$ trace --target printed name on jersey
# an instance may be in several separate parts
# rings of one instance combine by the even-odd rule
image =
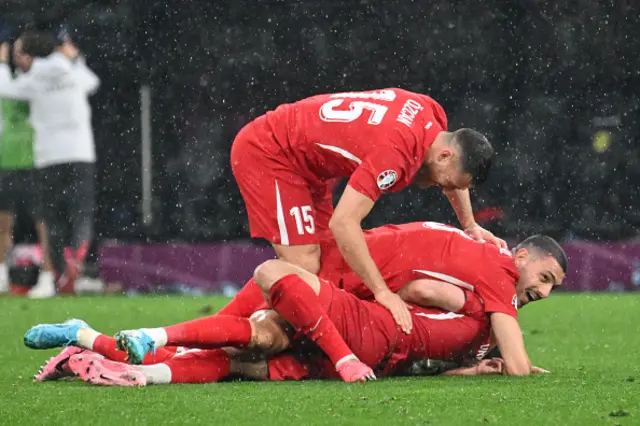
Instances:
[[[397,173],[393,170],[386,170],[378,175],[377,180],[377,184],[380,189],[384,191],[392,187],[396,183],[397,179]]]
[[[490,348],[491,345],[489,344],[484,344],[482,345],[481,345],[475,357],[478,360],[482,360],[488,352]]]
[[[405,103],[396,119],[396,121],[405,125],[410,128],[418,112],[424,108],[421,104],[414,100],[410,99],[405,102]]]

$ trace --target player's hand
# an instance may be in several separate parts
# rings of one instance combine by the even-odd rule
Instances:
[[[389,310],[397,324],[398,324],[404,333],[409,334],[412,329],[412,320],[408,305],[396,294],[390,291],[383,291],[375,295],[376,301]]]
[[[8,63],[9,59],[9,43],[5,42],[0,45],[0,63]]]
[[[491,358],[493,359],[481,360],[476,366],[476,372],[478,375],[503,374],[504,366],[504,360],[500,358]]]
[[[495,245],[500,248],[508,249],[507,242],[497,237],[489,231],[476,224],[464,230],[467,233],[472,236],[475,240],[480,241],[486,241],[491,243]]]
[[[541,367],[532,366],[531,368],[531,372],[533,373],[537,373],[548,374],[550,373],[550,371],[540,368]]]

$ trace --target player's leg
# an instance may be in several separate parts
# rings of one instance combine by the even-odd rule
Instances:
[[[369,379],[374,377],[371,369],[360,363],[344,340],[327,314],[326,310],[330,304],[330,300],[323,301],[318,297],[323,283],[314,275],[303,269],[280,260],[269,260],[258,267],[253,276],[273,308],[286,320],[298,330],[302,332],[314,341],[328,356],[346,381],[360,381]]]
[[[22,181],[26,192],[25,196],[21,201],[24,210],[28,212],[34,223],[43,258],[42,267],[36,284],[29,292],[29,297],[43,297],[55,295],[55,277],[52,269],[47,230],[43,217],[42,203],[37,181],[37,170],[24,170]]]
[[[253,379],[264,380],[268,378],[268,373],[266,361],[242,361],[233,359],[222,348],[213,350],[193,350],[178,354],[162,363],[152,365],[134,366],[102,359],[93,355],[80,354],[72,356],[69,363],[71,370],[83,380],[91,384],[113,386],[140,386],[164,384],[197,384],[217,382],[225,378],[231,374]]]
[[[42,218],[47,225],[48,241],[48,253],[54,273],[56,281],[60,279],[64,273],[66,268],[66,262],[64,254],[67,234],[66,197],[64,193],[67,177],[67,169],[62,165],[54,165],[38,170],[38,189],[42,202]],[[39,297],[40,295],[34,294],[33,297]]]
[[[309,217],[301,219],[312,225],[313,230],[316,235],[323,234],[329,232],[329,223],[333,210],[332,191],[336,183],[335,179],[319,187],[310,190],[311,202],[305,201],[308,198],[306,192],[297,196],[298,204],[313,208],[308,211]],[[319,274],[321,266],[320,260],[322,254],[319,244],[291,245],[273,244],[274,248],[279,258],[302,268],[314,274]],[[288,210],[293,213],[294,220],[298,221],[296,215],[298,207],[294,206]],[[285,199],[283,208],[286,212],[289,207],[287,200]],[[304,230],[307,231],[312,227],[305,223]],[[302,207],[302,215],[306,213],[305,207]],[[297,226],[295,232],[299,233],[301,228]]]
[[[102,334],[90,328],[84,321],[76,320],[70,320],[61,324],[43,324],[33,327],[25,334],[24,341],[26,346],[35,349],[48,349],[58,347],[65,347],[61,352],[47,361],[40,369],[35,377],[35,381],[43,381],[56,380],[69,374],[67,367],[70,356],[86,351],[94,352],[111,360],[125,362],[127,354],[116,349],[116,342],[114,338]],[[163,348],[145,357],[142,363],[151,364],[161,362],[173,356],[178,348]]]
[[[220,315],[227,315],[248,318],[261,306],[265,303],[264,297],[260,288],[256,285],[255,281],[252,277],[226,306],[221,309],[217,314]]]
[[[277,256],[316,274],[320,268],[320,251],[317,245],[315,208],[311,191],[307,182],[295,171],[295,167],[287,162],[286,158],[269,151],[264,146],[270,146],[269,135],[259,131],[255,126],[249,125],[240,132],[234,141],[231,153],[232,170],[246,206],[252,238],[263,238],[272,243]]]
[[[130,360],[133,364],[139,364],[147,354],[167,345],[193,347],[208,349],[225,347],[261,349],[265,351],[274,352],[286,349],[289,343],[288,331],[284,322],[278,321],[276,315],[261,315],[249,318],[244,318],[225,315],[214,315],[160,328],[150,328],[135,330],[124,330],[116,334],[116,340],[119,348],[127,352]]]
[[[63,323],[57,324],[40,324],[29,329],[24,336],[24,345],[32,349],[48,349],[72,346],[85,350],[93,351],[105,356],[110,359],[118,361],[125,361],[126,353],[121,351],[116,350],[116,340],[112,337],[104,335],[89,327],[88,323],[74,318]],[[156,358],[152,357],[145,358],[144,362],[148,363],[152,362],[156,362],[169,354],[175,353],[175,349],[170,349],[162,353],[156,352]]]
[[[70,257],[66,260],[65,275],[66,280],[59,289],[62,293],[74,293],[75,282],[82,273],[85,261],[94,232],[95,198],[95,167],[93,163],[76,162],[68,164],[69,174],[68,220],[70,227],[70,238],[71,250]]]
[[[292,245],[272,244],[276,253],[278,258],[300,267],[312,273],[317,274],[320,270],[320,258],[321,254],[319,244],[297,245]]]

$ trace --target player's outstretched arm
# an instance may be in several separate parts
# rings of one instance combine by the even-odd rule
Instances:
[[[345,190],[338,203],[329,224],[338,246],[343,256],[351,268],[362,278],[363,282],[373,293],[377,301],[388,309],[392,314],[395,320],[405,333],[410,333],[412,326],[411,316],[405,302],[397,295],[390,291],[370,254],[361,227],[362,220],[366,217],[373,207],[374,201],[347,185]]]
[[[491,315],[491,325],[493,334],[496,341],[504,362],[504,374],[509,375],[529,375],[531,372],[531,363],[527,355],[521,330],[516,318],[503,313],[496,312]]]

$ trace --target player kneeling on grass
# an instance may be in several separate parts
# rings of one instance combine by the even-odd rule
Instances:
[[[483,312],[490,316],[496,339],[505,356],[506,374],[528,374],[531,370],[515,316],[517,306],[547,297],[554,285],[559,285],[566,269],[566,256],[556,242],[545,236],[531,237],[519,245],[512,255],[491,245],[479,243],[457,229],[437,224],[427,222],[379,228],[375,241],[383,245],[396,263],[406,262],[388,270],[392,288],[398,286],[406,299],[429,304],[445,304],[450,307],[465,303],[464,291],[450,283],[471,288],[483,299]],[[121,338],[135,363],[140,363],[145,354],[164,345],[183,345],[199,347],[219,347],[229,345],[267,347],[275,341],[274,337],[263,338],[262,343],[254,341],[258,324],[253,320],[223,315],[199,319],[161,329],[147,329],[135,332],[123,332]],[[93,340],[81,342],[82,331],[77,323],[67,325],[34,327],[25,338],[26,345],[36,348],[46,348],[67,344],[77,344],[88,349],[105,350],[105,344],[113,349],[114,341],[104,336],[96,339],[97,333],[93,332]],[[290,270],[291,265],[277,261],[271,261],[258,269],[256,275],[262,288],[271,285],[270,293],[274,292],[273,287],[282,287],[280,275]],[[358,293],[358,286],[350,281],[347,274],[340,282]],[[514,346],[509,343],[514,324],[517,331]],[[449,256],[437,255],[434,250],[445,250]],[[419,279],[425,276],[437,277],[440,281]],[[406,250],[407,241],[411,241],[414,250]],[[404,286],[411,277],[415,278],[412,286]],[[428,232],[430,239],[418,238]],[[294,326],[300,319],[293,319]],[[151,362],[147,354],[145,362]],[[99,349],[93,344],[100,342]],[[372,241],[370,248],[377,245]]]

